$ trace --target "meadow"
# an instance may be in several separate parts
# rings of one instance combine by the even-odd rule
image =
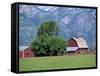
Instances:
[[[79,68],[85,68],[92,67],[96,67],[96,56],[94,54],[90,54],[88,55],[69,55],[59,56],[55,56],[41,57],[37,57],[27,58],[23,58],[19,59],[19,71],[29,71],[40,70],[44,70],[59,69],[64,69]]]

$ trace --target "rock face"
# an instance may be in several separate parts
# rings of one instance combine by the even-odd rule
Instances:
[[[20,45],[23,46],[30,45],[30,44],[35,37],[37,32],[37,30],[42,22],[50,20],[52,20],[56,21],[59,28],[59,35],[65,39],[66,40],[70,39],[71,37],[78,36],[82,37],[86,40],[88,45],[89,45],[89,48],[95,48],[96,46],[96,10],[92,8],[80,8],[64,7],[60,7],[44,6],[28,5],[20,5],[19,10],[19,25],[20,31],[19,29],[20,34],[19,35]]]

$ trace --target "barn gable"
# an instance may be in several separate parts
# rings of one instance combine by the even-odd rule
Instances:
[[[69,41],[68,39],[68,47],[78,47],[77,42],[76,44],[76,39],[75,41],[72,37]]]

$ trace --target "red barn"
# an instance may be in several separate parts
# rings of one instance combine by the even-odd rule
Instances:
[[[26,46],[25,47],[21,47],[19,52],[19,56],[20,58],[29,57],[34,57],[35,55],[31,48]]]
[[[88,46],[86,41],[84,41],[86,40],[80,37],[74,37],[69,40],[68,41],[68,47],[66,49],[67,53],[73,54],[77,53],[76,54],[80,53],[83,54],[88,52]]]

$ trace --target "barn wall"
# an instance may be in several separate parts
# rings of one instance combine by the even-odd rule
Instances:
[[[75,51],[69,51],[64,54],[66,55],[71,55],[75,54]]]
[[[70,39],[68,42],[68,47],[78,47],[78,46],[75,40],[74,39]]]
[[[88,52],[88,48],[80,48],[75,52],[78,54],[87,54]]]

